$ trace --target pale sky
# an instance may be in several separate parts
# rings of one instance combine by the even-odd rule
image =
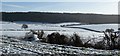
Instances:
[[[33,1],[35,0],[30,0],[28,1],[30,2],[26,2],[29,0],[25,0],[23,1],[25,2],[21,2],[24,0],[19,0],[20,1],[16,0],[5,0],[3,1],[2,2],[2,11],[7,11],[12,12],[10,11],[14,12],[13,11],[19,12],[24,11],[28,12],[29,11],[46,12],[63,12],[78,13],[90,13],[105,14],[118,14],[118,0],[109,0],[109,3],[108,1],[107,3],[108,0],[107,0],[103,2],[97,2],[100,0],[90,0],[92,1],[88,0],[80,0],[80,2],[74,2],[77,1],[79,0],[74,0],[75,1],[73,2],[63,2],[61,1],[60,3],[60,0],[56,0],[56,2],[54,2],[50,1],[50,2],[47,0],[37,0],[38,2]],[[72,0],[68,0],[71,1],[74,1]],[[65,1],[69,1],[67,0],[65,0]],[[90,2],[93,1],[95,2]]]
[[[2,0],[2,2],[116,2],[120,1],[120,0]]]

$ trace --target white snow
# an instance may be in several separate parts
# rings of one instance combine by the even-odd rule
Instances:
[[[115,50],[100,50],[89,48],[79,47],[67,46],[54,44],[50,44],[38,42],[34,42],[24,41],[13,38],[9,39],[6,37],[5,36],[2,40],[2,41],[4,45],[0,46],[0,53],[5,53],[9,54],[7,53],[15,54],[19,54],[23,53],[30,54],[35,54],[39,53],[44,54],[57,54],[55,53],[60,54],[76,54],[81,55],[81,53],[84,54],[95,54],[110,55],[117,55],[119,52],[119,50],[113,51]],[[12,41],[10,40],[14,40],[14,42]]]
[[[60,25],[64,25],[77,24],[81,24],[79,23],[74,22],[64,23],[53,24],[43,23],[34,23],[30,22],[32,23],[28,23],[26,22],[26,23],[28,26],[28,28],[26,29],[21,29],[22,24],[24,24],[25,22],[21,23],[23,22],[12,22],[14,23],[10,22],[3,22],[1,23],[0,21],[0,27],[1,25],[0,32],[0,36],[5,35],[10,36],[14,36],[19,38],[20,37],[24,37],[27,31],[28,33],[30,29],[35,30],[44,30],[45,34],[44,35],[45,38],[48,34],[50,34],[54,32],[59,32],[61,34],[67,35],[69,37],[73,35],[73,33],[77,33],[82,39],[84,41],[94,38],[95,38],[95,41],[100,41],[103,37],[104,36],[103,33],[100,33],[86,30],[82,29],[72,28],[68,28],[60,27]],[[67,50],[63,52],[64,51],[56,51],[51,49],[56,45],[50,46],[52,45],[46,44],[45,46],[37,43],[38,44],[31,42],[26,42],[17,40],[19,41],[17,42],[16,42],[20,47],[21,45],[19,44],[23,44],[29,46],[29,44],[32,48],[35,44],[36,47],[36,45],[40,45],[40,47],[37,46],[37,48],[39,49],[33,49],[31,49],[40,53],[53,53],[57,52],[60,53],[64,53],[68,50],[69,52],[73,54],[74,52],[75,51],[79,53],[92,53],[94,54],[95,52],[90,52],[90,48],[88,52],[87,50],[89,49],[83,51],[83,50],[78,49],[80,48],[72,49],[74,47],[70,48],[63,49],[60,47],[55,47],[59,50]],[[111,29],[111,28],[117,31],[118,27],[118,24],[95,24],[91,25],[83,25],[69,26],[70,27],[82,27],[96,30],[101,31],[103,31],[108,28]],[[6,48],[7,48],[10,50],[10,52],[14,51],[13,52],[23,53],[27,52],[25,53],[31,53],[31,52],[19,49],[20,50],[15,50],[18,48],[13,47],[13,45],[11,45],[12,47],[9,48],[7,47],[9,47],[9,44],[6,44],[8,45],[3,48]],[[103,52],[108,53],[104,51],[99,51],[95,50],[98,55],[99,54]],[[39,50],[37,50],[42,48],[43,47],[48,49],[44,49],[44,51]],[[35,35],[34,35],[34,37],[38,37]],[[1,48],[0,46],[0,50],[1,52]],[[31,48],[27,48],[25,49],[29,49]],[[37,38],[35,39],[38,40]],[[24,45],[23,47],[25,47]],[[8,50],[6,49],[4,49],[6,50]],[[48,50],[49,49],[51,50]]]
[[[83,25],[71,26],[67,26],[70,27],[82,27],[95,30],[104,31],[107,29],[114,29],[116,32],[118,29],[120,24],[93,24],[91,25]]]
[[[52,33],[55,32],[59,32],[61,34],[67,35],[69,37],[73,35],[73,33],[77,33],[82,39],[87,40],[92,38],[96,38],[96,40],[98,40],[102,38],[101,36],[104,36],[103,33],[99,33],[95,32],[82,29],[74,28],[66,28],[58,26],[56,25],[60,25],[75,24],[81,24],[79,23],[74,22],[62,23],[55,24],[41,23],[33,23],[33,25],[31,21],[31,23],[28,23],[26,22],[28,26],[29,27],[25,30],[26,29],[21,29],[22,24],[26,23],[25,22],[21,23],[23,22],[2,22],[0,25],[2,25],[2,29],[1,28],[0,30],[3,30],[1,31],[3,32],[0,31],[2,34],[0,34],[0,35],[4,35],[13,36],[22,37],[20,36],[24,37],[26,32],[29,32],[30,29],[35,30],[44,30],[45,34],[44,36],[48,36],[47,35]],[[117,30],[118,28],[118,24],[95,24],[91,25],[83,25],[69,26],[70,27],[82,27],[96,30],[103,31],[107,28],[111,28]],[[7,31],[4,31],[5,30]]]

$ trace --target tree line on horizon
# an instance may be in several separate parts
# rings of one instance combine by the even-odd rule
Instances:
[[[96,14],[91,14],[77,13],[60,13],[46,12],[2,12],[2,20],[5,21],[13,21],[11,22],[16,21],[26,21],[35,22],[39,22],[54,23],[69,22],[79,22],[91,24],[97,24],[102,23],[100,24],[107,23],[118,23],[119,22],[118,15],[110,15]]]

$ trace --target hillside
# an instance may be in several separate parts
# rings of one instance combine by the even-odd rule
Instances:
[[[93,24],[94,23],[98,23],[96,24],[101,23],[118,23],[118,15],[109,15],[95,14],[89,14],[75,13],[59,13],[45,12],[2,12],[2,20],[5,21],[25,21],[38,22],[42,22],[53,23],[68,22],[76,22],[89,23]]]

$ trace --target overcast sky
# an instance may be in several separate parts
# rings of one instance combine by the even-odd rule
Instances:
[[[25,11],[31,11],[44,12],[42,11],[49,12],[65,12],[80,13],[90,13],[105,14],[118,14],[118,4],[117,0],[109,0],[109,2],[94,2],[96,1],[92,2],[40,2],[42,1],[38,2],[24,2],[26,1],[22,2],[17,2],[19,1],[15,2],[16,1],[14,0],[4,0],[4,2],[2,2],[2,11],[17,11],[15,12],[20,11],[18,12]],[[31,0],[29,1],[34,1],[32,0]],[[23,0],[19,0],[21,1]],[[78,0],[74,0],[76,1]],[[11,1],[15,1],[13,2]],[[111,1],[113,2],[110,2]]]

